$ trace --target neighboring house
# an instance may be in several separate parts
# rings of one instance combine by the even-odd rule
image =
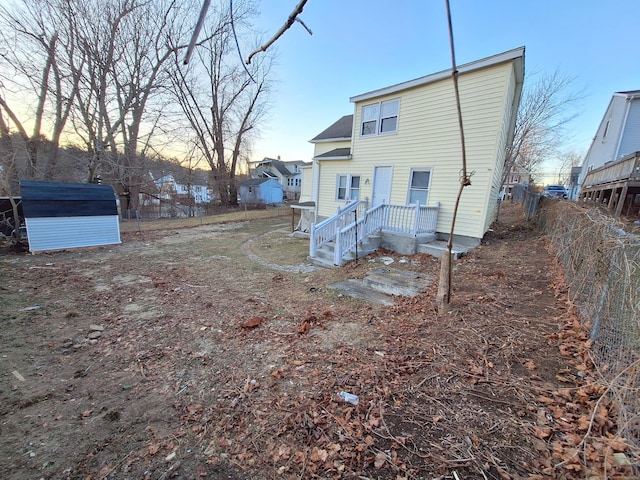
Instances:
[[[614,93],[583,162],[581,174],[579,180],[580,186],[584,181],[586,174],[591,170],[605,166],[608,162],[612,162],[640,150],[640,90],[620,92]]]
[[[272,178],[252,178],[241,183],[239,188],[240,202],[243,204],[265,204],[265,205],[281,203],[283,200],[283,187],[279,182]]]
[[[208,172],[200,169],[189,170],[177,167],[173,172],[162,169],[154,169],[149,174],[151,180],[148,186],[142,190],[145,194],[141,200],[141,205],[151,211],[156,211],[160,216],[169,215],[194,215],[196,208],[212,202],[214,198],[208,186]]]
[[[32,181],[22,180],[20,186],[23,213],[25,220],[30,252],[35,252],[83,247],[120,244],[119,218],[115,193],[112,187],[108,185]]]
[[[513,165],[507,177],[501,193],[501,199],[507,198],[511,198],[514,188],[519,186],[527,189],[529,185],[530,179],[530,173],[525,168],[518,165]]]
[[[284,195],[287,200],[298,200],[301,194],[302,178],[302,169],[310,163],[298,160],[285,162],[279,159],[273,159],[266,157],[261,161],[250,163],[250,176],[254,178],[271,178],[277,180],[283,187]]]
[[[355,114],[344,116],[310,141],[314,144],[313,173],[303,177],[303,192],[308,190],[307,181],[312,180],[311,200],[315,202],[317,217],[328,219],[349,202],[362,201],[371,209],[381,205],[413,207],[419,204],[436,210],[437,221],[434,230],[439,237],[446,237],[450,229],[456,198],[460,183],[461,157],[460,134],[451,69],[352,97]],[[524,48],[519,48],[458,67],[461,107],[464,123],[468,172],[472,172],[471,185],[464,189],[458,212],[455,237],[478,243],[494,220],[501,183],[506,150],[513,138],[515,118],[520,99],[524,75]],[[378,230],[385,231],[390,225],[381,225]],[[422,220],[416,216],[415,225]]]
[[[581,170],[581,166],[575,166],[571,167],[569,180],[568,191],[568,199],[573,200],[577,198],[579,192],[580,186],[579,181]]]
[[[583,163],[578,183],[580,187],[578,198],[584,200],[590,200],[606,203],[609,208],[617,214],[636,214],[640,207],[636,197],[640,197],[640,90],[614,93],[601,122]]]

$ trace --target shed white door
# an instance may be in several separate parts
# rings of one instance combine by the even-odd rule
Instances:
[[[392,166],[387,166],[383,167],[374,167],[374,174],[372,198],[372,207],[382,204],[388,204],[390,200],[391,188],[392,170]]]

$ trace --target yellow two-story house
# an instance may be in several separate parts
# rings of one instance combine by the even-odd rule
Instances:
[[[317,222],[330,218],[352,201],[360,201],[369,209],[381,205],[411,206],[416,205],[437,207],[436,232],[440,239],[448,236],[460,183],[462,152],[454,86],[450,69],[352,97],[353,115],[345,115],[310,141],[314,146],[313,167],[303,170],[303,200],[315,202]],[[524,47],[458,66],[459,88],[466,146],[467,170],[472,173],[470,186],[465,188],[459,206],[454,236],[477,242],[484,236],[494,219],[500,191],[506,151],[512,141],[524,76]]]

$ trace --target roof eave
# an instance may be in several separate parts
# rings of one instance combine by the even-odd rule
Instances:
[[[316,139],[309,140],[309,143],[324,143],[342,141],[350,141],[352,137],[334,137],[336,138]]]
[[[347,155],[345,156],[324,156],[326,157],[321,156],[313,157],[313,160],[321,161],[328,160],[350,160],[352,159],[352,155]]]

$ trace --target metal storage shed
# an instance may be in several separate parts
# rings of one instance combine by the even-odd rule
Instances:
[[[20,189],[30,251],[34,252],[82,247],[120,244],[119,220],[115,194],[113,188],[108,185],[30,181],[20,181]]]
[[[241,183],[239,190],[241,203],[246,204],[274,204],[283,202],[283,187],[278,181],[271,178],[252,178]]]

